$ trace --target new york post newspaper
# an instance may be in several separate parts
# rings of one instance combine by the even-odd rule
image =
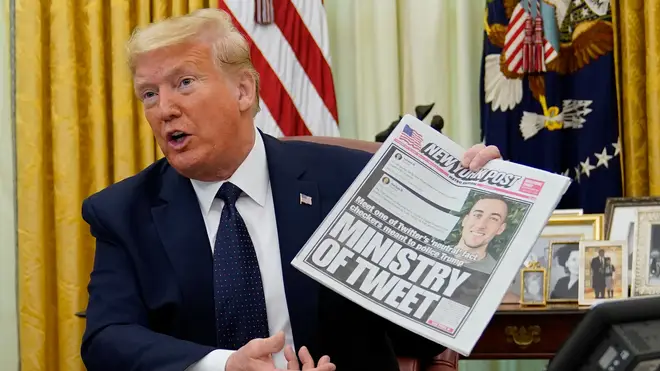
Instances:
[[[371,311],[411,331],[468,356],[496,310],[511,283],[570,182],[567,177],[500,160],[491,161],[476,173],[462,167],[460,162],[465,150],[437,131],[410,115],[405,115],[398,125],[292,262],[296,268],[324,285]]]

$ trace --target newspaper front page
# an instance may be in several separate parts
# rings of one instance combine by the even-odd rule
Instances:
[[[297,269],[357,304],[411,331],[464,355],[468,356],[498,307],[510,284],[570,182],[567,177],[500,160],[493,160],[476,173],[459,165],[465,150],[437,131],[410,115],[406,115],[291,263]]]

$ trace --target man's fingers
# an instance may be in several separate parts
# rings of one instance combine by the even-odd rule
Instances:
[[[311,371],[334,371],[336,370],[336,366],[332,363],[326,363],[328,364],[320,365],[315,369]]]
[[[484,166],[488,162],[491,160],[496,159],[501,157],[501,155],[498,148],[492,145],[484,148],[475,155],[471,162],[469,166],[470,170],[474,171],[478,170]]]
[[[466,151],[461,162],[461,165],[465,168],[469,168],[470,164],[475,157],[479,152],[485,148],[484,144],[480,143],[473,146]]]
[[[254,339],[247,344],[250,345],[249,350],[250,355],[256,358],[266,357],[271,355],[272,353],[276,353],[282,350],[284,346],[285,341],[285,337],[283,332],[278,332],[277,334],[265,339]]]
[[[282,350],[284,346],[285,342],[285,337],[284,332],[281,331],[276,334],[264,340],[264,350],[270,353],[276,353]]]
[[[287,361],[287,369],[290,370],[300,370],[300,367],[294,350],[292,346],[291,347],[290,345],[285,347],[284,352],[285,358]]]
[[[300,349],[300,350],[298,354],[301,362],[302,362],[302,370],[313,370],[315,366],[314,360],[313,359],[308,349],[304,346]]]
[[[318,363],[319,367],[320,366],[331,363],[330,362],[330,357],[326,355],[322,357],[321,357]]]

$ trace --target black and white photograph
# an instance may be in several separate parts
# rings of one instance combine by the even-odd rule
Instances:
[[[549,253],[549,258],[550,262],[548,270],[547,291],[548,295],[547,302],[577,302],[579,290],[579,269],[580,265],[579,252],[579,242],[575,241],[553,241],[550,246]]]
[[[649,256],[649,263],[647,284],[655,286],[660,284],[660,224],[655,224],[651,226],[651,236]]]
[[[523,269],[521,272],[521,293],[520,304],[525,305],[545,305],[546,303],[545,296],[546,298],[546,286],[545,282],[546,278],[546,270],[542,268],[538,269]]]

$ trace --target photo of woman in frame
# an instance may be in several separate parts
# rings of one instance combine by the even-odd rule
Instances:
[[[580,264],[579,253],[579,242],[574,242],[570,241],[564,242],[558,242],[556,241],[551,243],[549,252],[550,256],[550,261],[548,273],[549,278],[548,283],[548,294],[549,292],[548,302],[577,302],[579,291],[579,268]]]

